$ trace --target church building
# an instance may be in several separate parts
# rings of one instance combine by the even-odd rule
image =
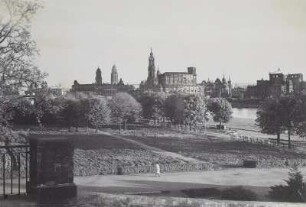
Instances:
[[[100,68],[98,67],[96,71],[95,80],[95,82],[90,84],[81,84],[76,80],[75,80],[71,90],[70,91],[70,92],[75,94],[76,95],[79,93],[91,94],[100,95],[108,97],[112,96],[118,92],[129,92],[135,89],[134,88],[133,86],[124,84],[122,79],[121,78],[118,82],[118,74],[117,69],[115,65],[113,65],[111,75],[111,83],[103,83],[102,78],[102,72]]]
[[[197,83],[197,76],[195,67],[188,67],[186,72],[167,72],[161,73],[158,69],[156,73],[155,59],[152,50],[151,51],[149,56],[148,73],[147,81],[143,81],[140,85],[140,89],[144,92],[151,93],[161,93],[172,94],[179,93],[185,95],[195,94],[199,94],[201,91]]]

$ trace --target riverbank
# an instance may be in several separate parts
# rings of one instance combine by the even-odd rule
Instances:
[[[230,99],[229,101],[231,104],[233,108],[259,108],[260,104],[261,106],[262,101],[249,99]]]

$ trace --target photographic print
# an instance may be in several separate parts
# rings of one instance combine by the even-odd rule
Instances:
[[[302,0],[0,0],[0,207],[36,206],[99,207],[267,207],[293,207],[306,206],[306,86],[306,1]]]

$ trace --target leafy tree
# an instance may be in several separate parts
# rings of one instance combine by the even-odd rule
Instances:
[[[222,123],[227,123],[232,117],[232,107],[231,105],[226,99],[222,98],[213,98],[209,100],[208,105],[208,109],[212,115],[214,121],[219,123],[220,129],[222,125]]]
[[[294,124],[294,122],[296,119],[296,115],[298,112],[297,102],[296,98],[291,96],[286,96],[288,97],[281,97],[279,100],[279,113],[282,125],[283,130],[287,130],[288,138],[288,147],[291,148],[291,133],[295,131],[296,127]]]
[[[297,134],[301,137],[306,137],[306,95],[304,95],[297,98],[297,103],[296,110],[294,118],[294,123],[296,131]]]
[[[97,132],[98,128],[110,122],[110,112],[111,112],[106,99],[101,97],[101,98],[90,99],[90,108],[88,116],[89,118],[89,123],[93,126],[94,126]]]
[[[18,102],[19,97],[13,96],[5,96],[14,94],[18,95],[20,89],[28,86],[33,83],[41,83],[46,74],[42,73],[33,63],[33,59],[37,53],[35,41],[32,40],[30,30],[31,17],[34,15],[40,6],[40,3],[35,2],[16,0],[0,0],[0,7],[1,11],[0,16],[0,79],[1,77],[0,86],[0,96],[2,96],[0,102],[0,140],[6,146],[22,141],[24,137],[14,131],[11,126],[10,122],[13,118],[12,113],[8,113],[7,109],[13,107],[7,107],[8,102],[9,104]],[[13,161],[13,165],[16,159],[10,149],[11,148],[5,148]]]
[[[305,117],[304,113],[305,111],[304,104],[305,104],[303,100],[296,97],[291,96],[279,97],[281,98],[275,99],[267,100],[262,106],[257,113],[257,118],[256,120],[259,125],[264,133],[273,134],[277,134],[277,140],[279,144],[280,138],[280,133],[287,130],[288,138],[288,147],[291,148],[291,135],[293,132],[297,132],[302,135],[304,133],[303,130]]]
[[[280,135],[282,131],[282,121],[280,116],[279,105],[278,100],[274,99],[269,99],[264,102],[260,107],[257,112],[257,117],[256,122],[261,129],[262,134],[263,133],[270,134],[276,134],[277,136],[277,142],[279,145],[280,141]]]
[[[128,122],[133,122],[140,118],[142,110],[141,104],[137,102],[136,99],[127,93],[116,93],[112,98],[110,102],[111,114],[112,119],[115,123],[119,123],[119,124],[123,122],[126,124]]]
[[[63,98],[61,99],[62,103],[62,108],[60,112],[59,111],[59,116],[58,116],[60,121],[64,126],[68,127],[69,131],[71,130],[71,127],[76,127],[76,131],[79,125],[78,120],[79,120],[81,115],[80,112],[79,107],[80,109],[80,104],[78,100],[77,99],[67,98]]]
[[[159,95],[144,95],[140,98],[140,102],[142,106],[143,112],[143,118],[150,119],[152,119],[156,121],[161,119],[164,118],[164,104],[165,98]]]
[[[56,99],[52,97],[51,93],[49,88],[40,88],[35,95],[35,97],[33,105],[33,113],[36,119],[36,120],[40,127],[43,127],[43,117],[49,115],[54,115],[60,111],[62,106],[60,104]]]
[[[13,125],[17,124],[22,125],[28,125],[26,124],[32,125],[36,124],[36,119],[33,113],[34,109],[33,103],[32,100],[24,99],[25,98],[21,98],[19,99],[11,100],[12,103],[10,104],[12,116],[13,116],[12,119],[10,119],[11,124]]]
[[[172,95],[168,97],[167,97],[164,104],[164,110],[165,116],[169,119],[174,123],[178,124],[182,124],[184,120],[184,113],[185,105],[184,98],[180,95]]]
[[[35,41],[31,39],[30,27],[31,19],[32,17],[40,7],[40,4],[36,1],[8,0],[0,0],[1,13],[0,18],[0,71],[1,81],[0,85],[2,93],[6,94],[6,90],[11,90],[16,91],[20,88],[27,87],[34,83],[41,83],[42,79],[47,75],[38,70],[37,68],[33,63],[33,59],[38,52]]]
[[[206,123],[207,120],[208,122],[208,117],[207,100],[202,97],[198,96],[189,96],[185,98],[185,103],[184,118],[184,122],[185,124],[190,126],[190,130],[191,128],[192,127],[197,127],[198,125],[202,125]]]

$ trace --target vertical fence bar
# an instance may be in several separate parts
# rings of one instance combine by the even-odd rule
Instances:
[[[6,193],[5,192],[6,187],[5,184],[6,184],[5,177],[5,154],[3,154],[2,157],[2,161],[3,167],[2,165],[3,175],[3,197],[5,198]]]
[[[28,180],[28,149],[26,146],[25,160],[25,177],[27,183]]]
[[[10,165],[11,169],[10,173],[11,183],[10,181],[11,187],[11,194],[13,194],[13,162],[11,157],[11,167]]]
[[[21,175],[20,170],[21,172],[20,164],[21,166],[20,157],[20,153],[18,153],[18,195],[20,195],[20,181]]]

